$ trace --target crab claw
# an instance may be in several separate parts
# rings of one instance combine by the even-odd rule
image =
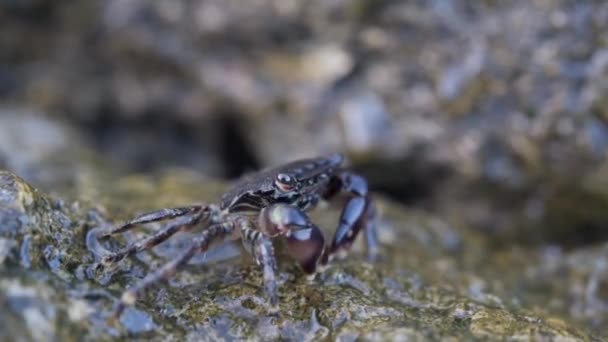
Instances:
[[[322,255],[323,255],[325,243],[323,234],[319,228],[313,225],[309,227],[309,228],[295,232],[287,237],[287,244],[288,252],[301,266],[304,272],[310,274],[314,273]]]
[[[311,226],[311,222],[304,213],[300,210],[298,208],[283,204],[277,204],[272,206],[262,209],[259,218],[262,229],[268,236],[273,237],[279,235],[284,235],[289,236],[298,231],[307,229]]]
[[[319,261],[323,254],[325,246],[325,240],[322,231],[309,220],[305,213],[298,208],[283,204],[277,204],[263,209],[260,215],[260,225],[266,234],[270,236],[282,235],[286,237],[288,254],[298,262],[306,273],[313,274]]]

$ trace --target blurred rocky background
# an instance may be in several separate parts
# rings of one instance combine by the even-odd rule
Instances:
[[[0,168],[10,170],[41,189],[82,198],[82,191],[98,180],[94,172],[106,168],[118,176],[134,173],[153,174],[176,166],[214,178],[231,179],[250,171],[302,157],[342,150],[349,158],[353,168],[368,178],[374,191],[404,205],[423,209],[476,235],[499,253],[521,248],[540,256],[535,275],[541,278],[564,272],[577,275],[562,281],[555,312],[596,334],[608,337],[608,279],[605,248],[608,240],[608,4],[602,1],[427,1],[363,0],[300,1],[288,0],[194,0],[172,1],[118,0],[94,1],[0,0]]]

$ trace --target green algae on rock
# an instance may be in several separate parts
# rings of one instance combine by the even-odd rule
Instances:
[[[461,281],[469,276],[458,261],[450,263],[450,258],[463,259],[480,257],[466,254],[484,247],[462,232],[420,212],[408,210],[384,200],[379,200],[381,237],[384,248],[379,263],[367,263],[359,249],[355,249],[349,258],[333,263],[310,283],[300,270],[287,258],[280,258],[280,312],[274,315],[269,309],[262,289],[262,273],[246,254],[234,259],[235,247],[229,244],[212,253],[213,260],[202,256],[194,260],[166,284],[160,284],[147,292],[136,306],[125,311],[118,325],[110,325],[107,321],[121,292],[180,251],[187,244],[192,233],[184,233],[148,252],[123,261],[116,269],[99,271],[95,266],[95,255],[86,249],[86,235],[90,231],[147,209],[216,200],[223,189],[223,185],[187,172],[170,171],[157,177],[133,176],[120,179],[100,189],[99,203],[90,206],[85,201],[69,203],[43,193],[9,172],[0,172],[0,214],[3,262],[0,266],[0,303],[8,304],[8,317],[0,321],[0,337],[8,339],[61,340],[95,339],[134,336],[156,340],[266,339],[305,340],[359,338],[381,340],[396,338],[436,339],[449,336],[466,339],[559,337],[580,340],[594,340],[593,336],[557,318],[544,318],[524,309],[500,304],[507,299],[488,300],[490,294],[473,299],[461,290],[468,284],[447,284],[443,282],[455,273]],[[338,213],[333,209],[318,209],[314,216],[324,227],[333,227]],[[101,244],[103,248],[113,249],[144,234],[146,227],[131,234]],[[431,274],[447,266],[455,266],[446,276]]]

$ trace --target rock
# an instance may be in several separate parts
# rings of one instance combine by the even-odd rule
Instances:
[[[215,200],[226,186],[188,172],[169,171],[157,177],[135,175],[121,178],[100,188],[98,202],[77,201],[70,203],[41,192],[9,172],[0,172],[0,235],[9,251],[0,267],[0,302],[9,308],[7,317],[0,321],[2,339],[107,339],[125,336],[170,340],[261,339],[314,340],[322,338],[341,339],[365,338],[379,340],[409,337],[431,339],[450,337],[461,339],[478,338],[567,338],[581,340],[595,340],[594,336],[565,322],[548,308],[544,311],[528,307],[528,293],[508,293],[512,275],[525,269],[515,262],[505,280],[501,275],[500,258],[482,240],[425,213],[406,209],[379,198],[380,217],[381,261],[368,263],[358,244],[349,258],[333,263],[310,284],[290,259],[280,256],[280,309],[277,315],[270,313],[261,285],[261,271],[244,252],[237,259],[228,244],[214,253],[215,262],[199,257],[168,282],[152,287],[135,306],[127,309],[116,326],[107,321],[123,290],[134,284],[146,274],[179,253],[194,233],[182,233],[156,248],[120,262],[116,269],[99,270],[95,253],[87,249],[87,236],[96,228],[103,228],[145,210]],[[101,248],[113,250],[157,227],[153,225],[101,243]],[[333,227],[337,218],[337,209],[315,210],[314,219],[324,227]],[[553,285],[566,291],[571,284],[565,281]],[[475,287],[473,279],[489,285]],[[569,258],[563,257],[555,261],[560,265]],[[520,253],[507,254],[512,258]]]
[[[119,160],[121,167],[131,171],[158,170],[169,164],[187,166],[213,176],[233,177],[255,168],[337,150],[347,153],[367,174],[374,186],[407,203],[414,201],[429,203],[437,210],[506,242],[553,243],[585,246],[608,238],[601,223],[608,219],[602,197],[585,189],[584,179],[600,172],[608,147],[608,115],[606,110],[608,51],[600,40],[608,28],[608,3],[595,1],[579,4],[564,0],[545,2],[422,2],[339,0],[302,6],[298,2],[202,0],[155,3],[139,0],[88,1],[76,4],[45,0],[0,3],[0,19],[5,37],[0,44],[7,57],[0,60],[0,94],[12,104],[36,108],[47,115],[69,119],[95,142],[95,147]],[[28,120],[26,125],[13,125],[14,119],[0,119],[0,164],[48,191],[46,178],[79,183],[84,172],[63,169],[70,154],[62,148],[72,140],[70,130],[59,129],[47,119]],[[27,140],[42,128],[47,132],[20,154],[6,131],[17,132],[21,127]],[[43,152],[49,156],[44,168],[29,162]],[[448,187],[434,171],[437,167],[450,172]],[[590,212],[571,205],[582,201],[593,202]],[[572,203],[562,199],[574,192]],[[412,177],[407,170],[423,170]],[[383,177],[388,168],[392,177]]]
[[[0,108],[0,168],[10,170],[17,173],[30,182],[42,185],[47,189],[60,188],[72,188],[77,187],[79,181],[84,181],[93,165],[93,157],[82,147],[86,145],[86,139],[76,129],[73,125],[46,116],[42,113],[36,112],[22,108],[12,108]]]

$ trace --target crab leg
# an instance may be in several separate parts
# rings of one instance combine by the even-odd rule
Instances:
[[[342,250],[349,250],[361,230],[365,228],[368,253],[370,259],[375,259],[378,249],[378,241],[374,223],[375,207],[368,192],[368,188],[367,183],[364,178],[358,175],[346,172],[342,172],[337,178],[338,184],[338,189],[328,193],[326,197],[330,198],[341,192],[346,192],[349,196],[341,215],[339,224],[330,247],[326,252],[323,258],[323,263],[327,263],[334,254]]]
[[[161,230],[150,236],[130,244],[123,249],[112,253],[103,257],[102,260],[102,264],[106,266],[119,261],[126,257],[151,248],[163,242],[178,232],[192,227],[196,225],[200,222],[200,216],[196,215],[191,217],[187,216],[168,224]]]
[[[207,206],[196,205],[192,206],[175,208],[163,209],[157,211],[149,212],[141,214],[119,226],[100,235],[99,238],[105,238],[115,234],[121,233],[131,229],[136,226],[142,224],[160,221],[168,219],[180,217],[192,214],[200,214]]]
[[[276,264],[276,260],[272,243],[268,237],[258,230],[255,230],[249,221],[243,220],[244,222],[240,226],[241,238],[244,246],[254,257],[258,265],[262,265],[263,269],[263,275],[265,291],[269,298],[270,303],[273,308],[276,308],[278,304],[278,300],[276,276],[277,269]]]
[[[268,238],[262,236],[255,244],[255,252],[256,256],[260,261],[263,267],[263,277],[265,290],[269,297],[271,306],[276,309],[278,301],[276,274],[277,270],[276,264],[276,260],[272,243]]]
[[[177,258],[169,262],[153,273],[149,274],[141,281],[123,293],[121,297],[121,301],[118,305],[115,311],[115,317],[119,317],[126,306],[133,305],[142,292],[150,286],[160,281],[169,279],[182,267],[187,264],[189,260],[197,254],[206,252],[212,243],[217,242],[231,235],[234,229],[234,223],[230,221],[220,224],[214,224],[200,234],[202,235],[195,240],[188,250]]]

